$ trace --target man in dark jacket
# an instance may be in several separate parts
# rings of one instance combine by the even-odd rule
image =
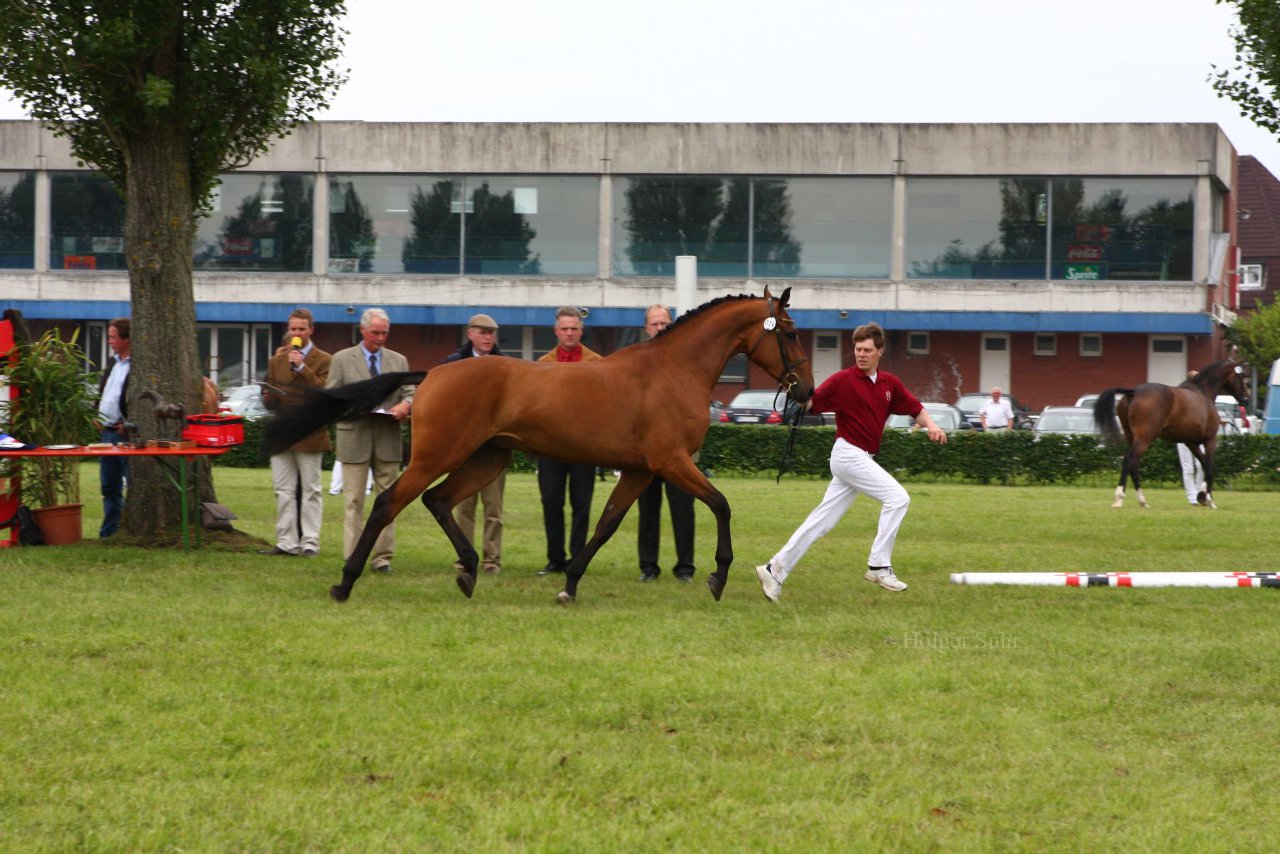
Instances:
[[[470,542],[474,545],[475,519],[478,499],[483,501],[484,509],[482,564],[485,573],[497,575],[501,570],[501,552],[503,529],[503,501],[506,471],[502,471],[497,478],[478,492],[462,500],[455,509],[455,519]],[[445,359],[445,364],[467,358],[504,355],[497,345],[498,325],[490,315],[480,313],[471,317],[466,328],[467,342]],[[455,563],[455,568],[461,572],[461,563]]]

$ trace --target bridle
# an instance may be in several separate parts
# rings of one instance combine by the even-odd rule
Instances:
[[[800,379],[795,369],[809,360],[807,355],[798,361],[793,363],[788,357],[783,339],[783,331],[779,323],[775,304],[776,298],[771,295],[766,297],[769,312],[769,316],[763,321],[761,333],[747,350],[748,359],[761,343],[772,333],[778,345],[782,368],[780,376],[776,378],[780,384],[773,403],[774,410],[778,411],[779,396],[785,402]],[[804,401],[798,401],[789,425],[788,437],[777,477],[778,482],[789,466],[798,430],[804,411]]]
[[[809,360],[807,355],[794,363],[788,358],[783,339],[783,331],[778,320],[776,308],[776,298],[771,295],[766,297],[769,315],[763,322],[761,333],[747,349],[746,354],[749,358],[758,346],[772,334],[777,343],[782,367],[780,376],[776,377],[779,383],[779,395],[785,393],[787,397],[800,380],[795,369]],[[775,395],[774,408],[777,409],[777,395]]]

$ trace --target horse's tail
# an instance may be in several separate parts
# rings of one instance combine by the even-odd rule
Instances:
[[[1123,388],[1112,388],[1101,392],[1094,404],[1093,411],[1094,421],[1101,434],[1110,439],[1120,434],[1120,430],[1116,420],[1116,396],[1132,397],[1134,390]]]
[[[290,389],[275,415],[269,419],[264,429],[263,450],[268,456],[280,453],[317,430],[337,420],[349,420],[367,415],[376,408],[397,388],[403,385],[415,385],[422,382],[428,372],[387,372],[369,380],[327,389],[308,388]]]

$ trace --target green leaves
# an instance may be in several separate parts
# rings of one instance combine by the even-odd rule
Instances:
[[[65,341],[57,328],[46,332],[36,341],[18,347],[13,361],[7,365],[8,383],[19,395],[8,408],[0,428],[23,442],[41,446],[51,444],[82,444],[94,438],[96,377],[85,372],[86,356],[77,343],[77,334]],[[44,459],[21,462],[23,501],[34,508],[79,501],[78,460]]]

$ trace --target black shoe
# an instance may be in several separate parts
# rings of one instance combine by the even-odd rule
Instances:
[[[659,573],[655,572],[643,572],[638,580],[642,583],[647,583],[655,581],[659,578]]]
[[[564,574],[564,566],[550,561],[545,567],[536,574],[542,576],[553,574]]]
[[[694,573],[680,573],[675,576],[677,580],[683,583],[691,583],[694,578]]]
[[[276,546],[269,549],[258,550],[258,554],[266,556],[296,556],[294,553],[288,552]]]
[[[301,552],[301,556],[305,558],[315,558],[319,555],[316,550],[307,548],[309,549],[305,549]]]
[[[375,566],[371,568],[371,572],[388,575],[392,574],[392,568],[390,564],[386,564],[379,566]]]

